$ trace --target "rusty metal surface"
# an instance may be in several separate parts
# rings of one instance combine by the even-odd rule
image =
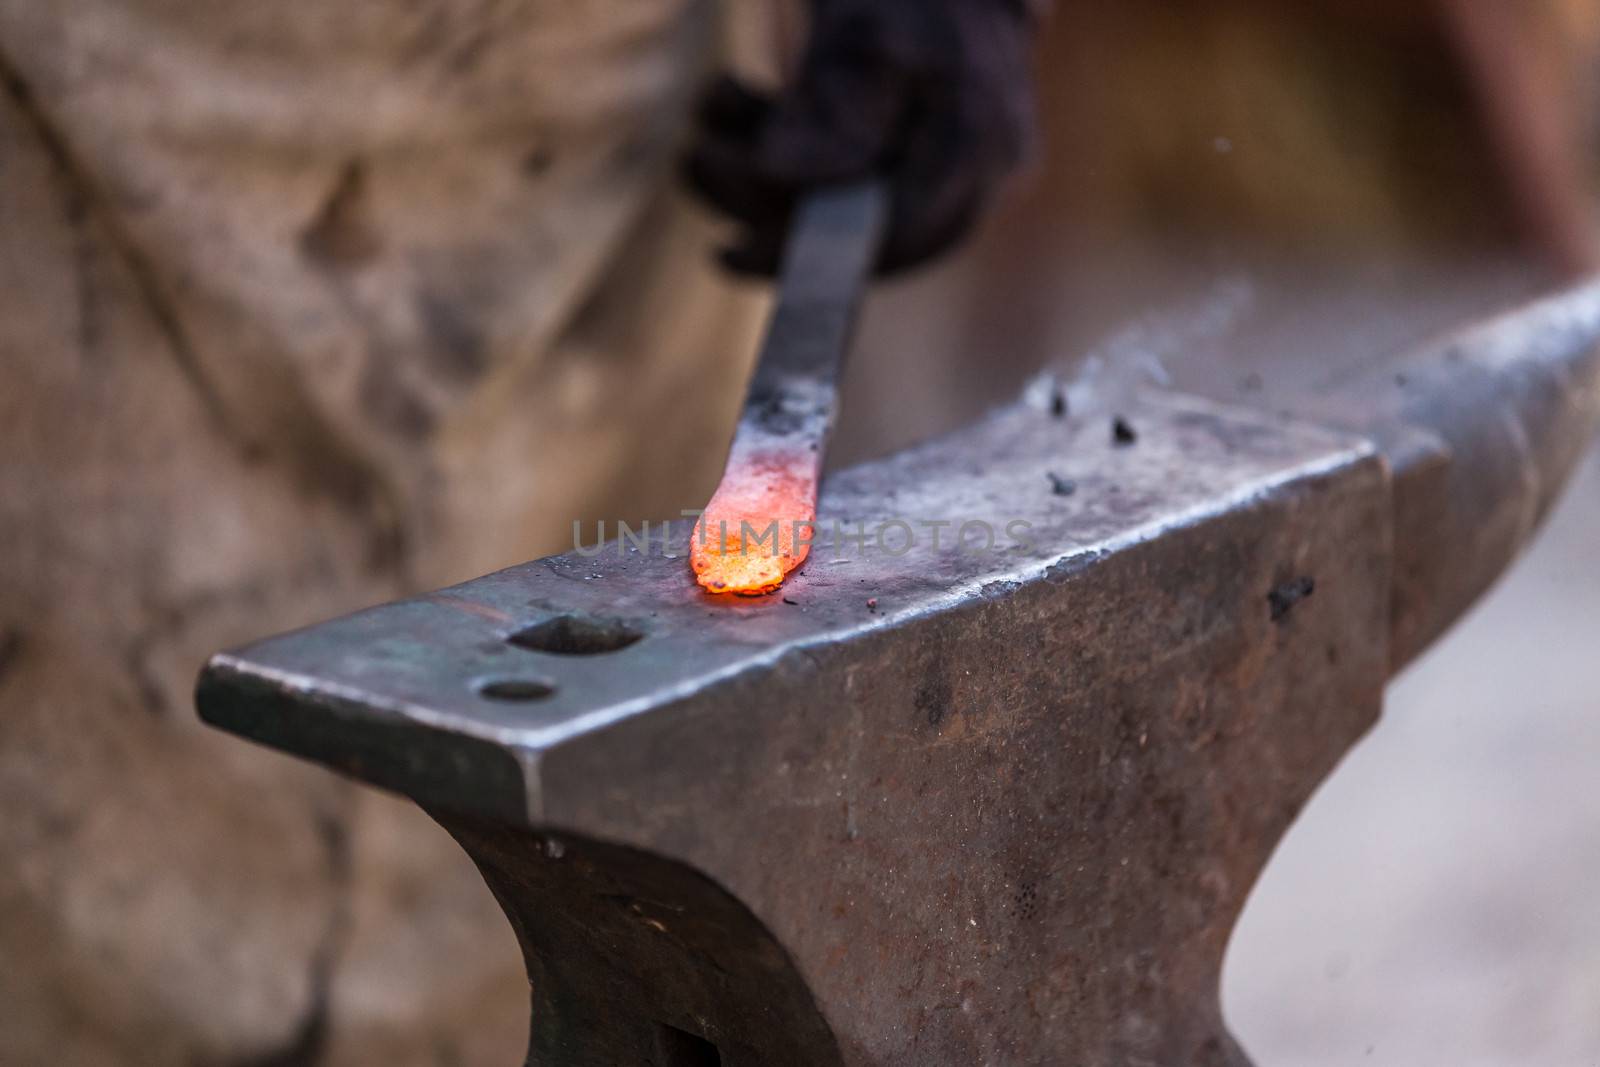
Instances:
[[[950,439],[835,478],[824,495],[824,518],[988,521],[998,534],[1018,519],[1032,523],[1033,547],[990,552],[819,550],[782,596],[731,604],[698,594],[681,560],[633,550],[621,557],[549,559],[216,658],[200,685],[207,719],[418,797],[470,847],[544,974],[534,1063],[642,1062],[661,1025],[712,1040],[727,1063],[871,1063],[1046,1062],[1052,1050],[1076,1050],[1082,1062],[1234,1056],[1216,1014],[1215,983],[1227,929],[1273,842],[1319,779],[1376,714],[1386,659],[1387,480],[1370,446],[1315,427],[1178,397],[1152,396],[1128,415],[1139,440],[1119,446],[1103,422],[1081,423],[1020,405]],[[659,862],[678,864],[733,895],[773,942],[722,946],[702,934],[687,890],[602,889],[625,914],[639,901],[638,942],[623,944],[558,901],[588,885],[655,886]],[[761,1022],[775,978],[732,993],[714,977],[776,952],[788,983],[809,993],[838,1050]],[[560,618],[585,620],[590,633],[641,637],[611,653],[536,652],[511,641]],[[1272,592],[1310,575],[1315,595],[1277,614]],[[515,704],[482,696],[483,687],[519,682],[547,697]],[[630,974],[698,975],[642,984]],[[1050,474],[1076,481],[1072,495],[1058,494]],[[679,1004],[679,995],[701,986],[716,994]]]
[[[1302,419],[1152,393],[1124,413],[1136,439],[1117,441],[1107,424],[1019,404],[947,439],[834,476],[818,515],[867,525],[902,519],[921,535],[908,551],[821,545],[780,596],[730,603],[699,593],[682,558],[687,529],[674,526],[675,559],[654,546],[551,558],[215,657],[199,683],[201,715],[216,724],[415,797],[465,845],[513,921],[534,978],[533,1064],[1243,1064],[1220,1020],[1216,978],[1228,932],[1256,876],[1301,803],[1377,714],[1383,683],[1494,578],[1547,505],[1594,417],[1600,293],[1591,285],[1302,398]],[[1026,521],[1030,543],[971,553],[949,550],[959,522],[980,519],[998,535]],[[922,522],[952,520],[936,550]]]

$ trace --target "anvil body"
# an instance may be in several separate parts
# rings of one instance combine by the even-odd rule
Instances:
[[[1216,987],[1227,934],[1274,845],[1312,791],[1379,713],[1383,685],[1491,582],[1534,528],[1582,448],[1600,405],[1600,289],[1590,286],[1547,300],[1301,399],[1292,412],[1242,409],[1172,394],[1146,394],[1123,413],[1138,439],[1119,442],[1104,422],[1022,402],[952,436],[832,478],[818,519],[891,534],[836,549],[821,543],[779,596],[731,603],[699,592],[682,556],[625,544],[544,560],[214,657],[198,687],[206,720],[414,798],[463,843],[509,916],[528,961],[534,1001],[530,1064],[570,1066],[1244,1064],[1222,1023]],[[960,524],[979,521],[997,534],[993,545],[953,543]],[[950,521],[936,549],[926,523]]]

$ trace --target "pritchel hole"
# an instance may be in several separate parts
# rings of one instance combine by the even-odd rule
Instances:
[[[617,621],[574,615],[563,615],[524,629],[506,638],[510,644],[527,650],[560,655],[595,655],[619,651],[639,641],[645,635]]]
[[[541,680],[528,678],[508,678],[487,681],[478,686],[478,693],[485,698],[506,702],[529,702],[547,699],[556,692],[554,686]]]
[[[658,1024],[658,1043],[664,1067],[722,1067],[720,1053],[714,1044],[696,1035],[666,1024]]]

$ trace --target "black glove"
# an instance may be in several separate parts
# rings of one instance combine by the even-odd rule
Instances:
[[[700,111],[700,135],[686,164],[690,184],[706,201],[745,224],[739,240],[721,253],[724,264],[737,272],[770,274],[777,269],[789,217],[798,195],[809,188],[883,174],[891,184],[892,208],[879,271],[897,272],[938,255],[962,240],[999,183],[1030,153],[1034,129],[1032,72],[1029,64],[1033,19],[1024,0],[813,0],[812,28],[795,84],[775,97],[761,95],[725,76],[707,93]]]

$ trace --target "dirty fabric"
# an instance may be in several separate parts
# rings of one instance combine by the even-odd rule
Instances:
[[[0,643],[0,1061],[14,1063],[512,1062],[526,1026],[525,987],[503,920],[451,843],[410,810],[206,731],[193,721],[189,686],[204,656],[218,648],[560,548],[558,517],[658,517],[702,496],[717,472],[760,310],[706,263],[707,225],[671,194],[672,157],[698,77],[716,59],[717,10],[696,0],[582,3],[571,0],[207,0],[0,0]],[[641,436],[650,412],[675,412]]]

